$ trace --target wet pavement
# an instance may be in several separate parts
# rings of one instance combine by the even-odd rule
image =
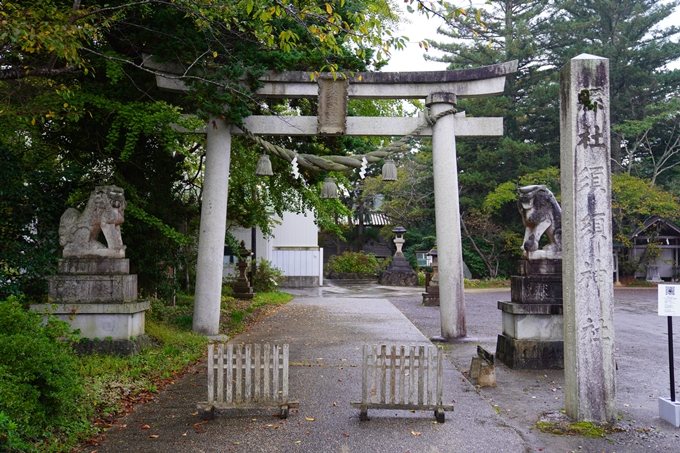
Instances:
[[[535,426],[542,414],[564,409],[563,371],[515,371],[497,363],[498,388],[478,388],[469,379],[467,370],[479,344],[492,351],[501,328],[501,313],[496,307],[498,300],[509,300],[509,289],[466,291],[467,332],[479,342],[446,344],[444,402],[454,401],[455,412],[446,414],[446,424],[436,424],[431,412],[369,410],[370,421],[360,422],[357,410],[349,408],[349,402],[361,399],[361,346],[365,344],[429,344],[429,338],[440,333],[439,307],[422,307],[422,288],[382,287],[375,284],[335,285],[328,281],[324,287],[311,290],[285,290],[297,296],[294,300],[231,341],[241,343],[290,343],[290,393],[300,401],[300,409],[284,421],[275,416],[277,411],[220,412],[214,420],[204,422],[197,417],[196,402],[206,400],[205,367],[199,367],[113,426],[100,446],[86,451],[111,452],[205,452],[240,451],[329,452],[574,452],[647,452],[680,451],[680,430],[658,418],[657,397],[669,395],[666,319],[656,315],[656,289],[615,289],[615,329],[617,372],[617,404],[620,414],[616,429],[599,438],[541,433]]]
[[[326,279],[323,286],[312,288],[286,288],[282,290],[288,293],[299,296],[352,298],[370,298],[391,299],[398,298],[419,297],[425,290],[421,287],[383,286],[371,281],[352,281],[332,280]]]

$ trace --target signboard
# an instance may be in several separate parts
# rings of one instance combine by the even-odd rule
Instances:
[[[680,285],[670,285],[660,284],[658,287],[658,316],[680,316]]]

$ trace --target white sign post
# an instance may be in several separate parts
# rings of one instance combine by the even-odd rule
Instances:
[[[674,374],[673,336],[672,319],[673,316],[680,316],[680,285],[664,285],[660,284],[658,287],[658,316],[667,316],[668,324],[669,371],[670,379],[670,399],[659,397],[659,417],[680,428],[680,405],[676,401],[675,395]]]

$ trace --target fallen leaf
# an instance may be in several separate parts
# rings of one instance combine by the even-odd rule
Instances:
[[[415,436],[420,436],[421,434],[421,432],[416,432],[412,430],[411,429],[411,434]]]
[[[142,429],[150,429],[150,426],[145,424],[146,425],[143,425],[139,428]]]
[[[344,438],[345,437],[349,437],[349,434],[345,433],[343,433]]]
[[[308,421],[315,421],[315,418],[305,416],[305,419]]]
[[[155,434],[149,436],[150,438],[155,439],[159,437],[159,435]]]
[[[184,437],[188,436],[187,435],[187,432],[185,432],[181,435]]]
[[[297,444],[301,443],[301,440],[298,440],[294,442]]]
[[[198,410],[197,412],[191,413],[192,416],[196,416],[198,414]]]

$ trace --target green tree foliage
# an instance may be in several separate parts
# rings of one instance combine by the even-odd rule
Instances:
[[[405,155],[399,160],[398,175],[398,181],[383,182],[381,176],[366,179],[364,189],[365,195],[373,197],[380,195],[382,199],[380,210],[386,214],[392,221],[394,225],[401,225],[408,229],[417,228],[423,225],[434,224],[434,196],[432,166],[432,156],[431,147],[423,147],[419,152]]]
[[[622,139],[621,146],[621,168],[628,174],[634,174],[651,180],[652,184],[660,183],[669,187],[677,187],[676,183],[678,173],[676,168],[680,162],[680,99],[675,97],[669,100],[647,106],[646,116],[641,120],[627,120],[613,128]]]
[[[88,409],[79,406],[78,398],[82,393],[82,386],[77,371],[77,363],[71,345],[64,338],[72,339],[68,323],[49,316],[44,324],[42,314],[24,310],[16,297],[12,297],[0,303],[0,323],[4,327],[0,333],[0,372],[3,377],[0,381],[0,415],[6,416],[12,423],[1,424],[3,431],[0,435],[0,444],[4,451],[12,451],[6,442],[23,443],[27,446],[55,433],[63,438],[54,440],[53,445],[59,445],[60,441],[74,442],[69,438],[74,433],[88,432]]]
[[[656,215],[675,222],[680,220],[680,203],[677,196],[657,186],[651,184],[649,180],[645,180],[626,174],[618,174],[612,176],[612,200],[614,236],[614,241],[630,246],[629,236],[650,216]]]
[[[611,121],[613,127],[629,120],[643,120],[649,114],[648,107],[655,103],[666,101],[671,96],[676,95],[680,85],[680,69],[670,70],[665,66],[680,59],[680,43],[677,38],[680,31],[678,26],[661,27],[660,23],[678,7],[678,1],[642,0],[625,0],[613,2],[596,2],[581,0],[560,0],[555,3],[554,15],[547,25],[550,33],[548,44],[551,65],[559,67],[582,52],[609,58],[610,70]],[[619,153],[622,137],[618,128],[614,127],[612,139],[613,172],[621,171],[622,157]]]
[[[403,154],[399,157],[397,170],[398,176],[398,181],[383,181],[381,176],[370,177],[365,180],[364,187],[364,197],[381,200],[376,208],[391,220],[391,224],[381,228],[381,236],[390,240],[395,236],[391,231],[395,226],[400,225],[406,228],[404,254],[414,268],[417,264],[415,251],[433,249],[435,241],[434,182],[432,164],[432,149],[430,143],[420,143],[417,152]]]
[[[13,143],[4,144],[0,142],[0,214],[3,219],[0,226],[0,300],[11,294],[26,294],[32,298],[38,298],[46,292],[46,282],[43,275],[56,272],[55,252],[60,248],[57,233],[59,219],[65,208],[67,199],[74,188],[72,180],[80,175],[81,171],[74,165],[62,162],[52,156],[50,150],[37,146],[27,146],[25,142],[18,140]]]

